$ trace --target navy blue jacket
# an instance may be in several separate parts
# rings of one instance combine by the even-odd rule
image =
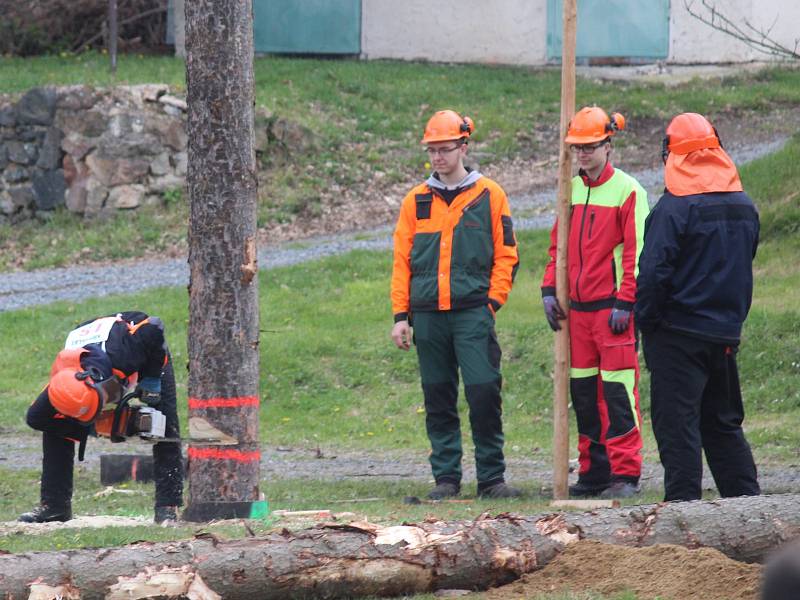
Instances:
[[[139,382],[144,377],[161,378],[166,352],[163,323],[157,317],[151,317],[151,322],[141,326],[132,334],[130,328],[148,318],[148,314],[138,311],[127,311],[118,313],[122,320],[114,324],[105,343],[105,352],[99,349],[99,345],[93,344],[86,346],[91,351],[90,346],[96,346],[99,353],[107,355],[110,360],[110,366],[128,376],[138,372]],[[88,368],[86,361],[97,361],[97,352],[93,351],[88,355],[82,355],[81,362],[84,368]],[[82,323],[78,327],[91,323],[96,319],[91,319]],[[99,364],[91,363],[100,368]]]
[[[666,191],[645,221],[644,248],[640,254],[635,317],[639,328],[646,333],[662,327],[711,341],[734,344],[739,343],[742,325],[751,305],[753,287],[752,264],[758,244],[760,224],[757,210],[748,195],[743,192],[708,193],[685,196],[675,196]]]

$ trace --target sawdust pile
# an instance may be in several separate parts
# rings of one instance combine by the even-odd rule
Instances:
[[[527,575],[516,582],[487,592],[483,597],[487,600],[530,599],[540,594],[572,592],[576,593],[593,592],[611,596],[627,591],[633,591],[640,600],[682,600],[691,599],[714,600],[758,600],[762,566],[742,563],[732,560],[716,550],[707,548],[691,550],[674,545],[657,545],[645,548],[630,548],[605,544],[586,540],[569,545],[564,552],[539,571]]]

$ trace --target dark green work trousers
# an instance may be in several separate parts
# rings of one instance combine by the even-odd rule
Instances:
[[[426,427],[432,450],[430,461],[436,483],[448,481],[460,485],[462,474],[461,464],[462,454],[461,430],[457,406],[459,370],[464,384],[474,445],[478,487],[479,491],[504,480],[505,464],[503,451],[504,439],[501,416],[501,383],[500,366],[501,352],[494,329],[494,318],[487,306],[460,310],[436,312],[416,312],[413,317],[414,335],[419,361],[426,413]]]

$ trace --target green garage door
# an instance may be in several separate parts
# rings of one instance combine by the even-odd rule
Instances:
[[[359,54],[360,48],[361,0],[253,0],[254,22],[254,37],[255,51],[264,53]]]
[[[669,49],[669,0],[578,0],[577,40],[576,57],[590,59],[611,57],[627,59],[660,59],[667,57]],[[548,58],[560,58],[562,49],[562,0],[548,0],[547,25],[547,48]]]

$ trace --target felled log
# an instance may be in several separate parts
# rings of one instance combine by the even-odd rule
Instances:
[[[0,556],[0,596],[6,600],[28,598],[32,582],[40,586],[64,586],[83,600],[123,597],[153,597],[135,591],[158,589],[153,578],[169,579],[183,572],[187,587],[193,577],[207,587],[207,599],[218,595],[228,600],[248,599],[349,598],[364,596],[397,596],[450,588],[479,590],[503,584],[544,566],[568,544],[583,538],[633,547],[667,543],[693,548],[710,546],[739,561],[762,561],[768,552],[788,539],[800,536],[800,495],[779,495],[603,509],[584,514],[558,513],[537,516],[483,515],[472,521],[427,521],[420,524],[384,527],[368,523],[328,524],[293,533],[285,530],[264,537],[224,542],[208,534],[174,543],[141,543],[119,548],[70,550],[61,552],[35,552]]]

